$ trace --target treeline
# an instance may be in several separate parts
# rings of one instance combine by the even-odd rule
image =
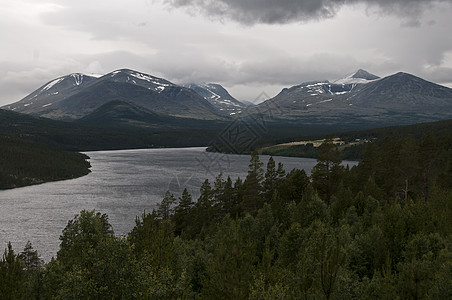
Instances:
[[[318,149],[311,144],[279,147],[274,145],[277,145],[297,141],[302,141],[319,140],[323,139],[326,133],[330,133],[337,132],[333,135],[346,143],[341,149],[341,155],[343,160],[359,160],[363,157],[363,153],[366,142],[371,141],[381,144],[385,137],[390,137],[396,139],[402,139],[406,137],[410,137],[416,140],[420,140],[425,135],[430,134],[440,137],[451,136],[452,120],[441,121],[403,126],[397,126],[355,131],[350,131],[344,132],[337,128],[323,128],[324,132],[318,133],[312,132],[303,128],[280,128],[274,127],[266,128],[268,132],[279,134],[266,135],[266,138],[260,138],[251,143],[233,143],[221,141],[213,144],[207,148],[207,151],[214,152],[244,154],[251,154],[254,150],[258,150],[262,154],[276,156],[301,157],[314,158],[318,158]],[[251,131],[248,136],[240,136],[241,140],[250,141],[255,139],[255,131]],[[273,137],[278,135],[278,139]]]
[[[0,134],[0,189],[5,189],[18,187],[52,181],[75,178],[86,175],[90,172],[90,166],[87,155],[82,154],[57,150],[45,145],[24,140],[8,135]]]
[[[350,169],[342,166],[339,150],[328,139],[320,148],[318,162],[309,178],[303,170],[293,170],[287,173],[271,157],[265,167],[256,152],[252,154],[247,177],[233,181],[220,175],[211,183],[206,180],[200,190],[200,195],[196,202],[186,190],[177,199],[169,191],[155,210],[136,219],[136,225],[127,236],[116,238],[106,216],[94,211],[83,211],[69,221],[60,238],[61,242],[56,258],[44,266],[29,244],[17,255],[9,244],[0,263],[0,299],[282,299],[450,299],[452,295],[452,146],[432,136],[426,136],[420,140],[408,139],[398,140],[386,139],[379,145],[369,143],[359,165]]]
[[[313,143],[308,143],[304,145],[278,146],[268,147],[258,150],[259,153],[263,155],[276,156],[297,157],[314,158],[318,158],[319,152],[319,147],[314,147]],[[358,160],[362,159],[363,150],[365,145],[363,144],[349,144],[341,147],[341,158],[344,160]]]

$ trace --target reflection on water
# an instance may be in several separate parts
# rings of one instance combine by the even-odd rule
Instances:
[[[199,188],[205,179],[213,180],[220,172],[232,178],[245,177],[248,169],[249,155],[229,155],[204,152],[204,148],[182,148],[180,149],[154,149],[88,152],[92,166],[90,174],[81,178],[3,191],[0,191],[0,247],[5,248],[7,242],[11,241],[15,251],[20,253],[29,239],[46,262],[57,253],[59,245],[59,237],[68,220],[83,209],[94,209],[107,214],[116,234],[125,234],[133,228],[136,215],[140,216],[145,211],[151,211],[162,198],[166,190],[170,189],[177,197],[186,186],[195,200],[199,192]],[[294,168],[305,169],[308,173],[317,162],[312,159],[275,157],[275,162],[282,162],[287,171]],[[261,160],[266,163],[269,156],[262,156]]]

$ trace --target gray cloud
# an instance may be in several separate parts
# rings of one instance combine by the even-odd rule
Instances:
[[[78,1],[64,0],[30,1],[26,5],[19,1],[9,3],[19,6],[14,10],[0,0],[0,30],[5,46],[0,49],[0,106],[18,100],[51,79],[74,72],[103,74],[121,68],[129,68],[168,79],[176,83],[195,82],[218,82],[228,88],[234,96],[243,100],[252,100],[263,91],[272,96],[282,89],[305,81],[326,79],[335,80],[361,67],[382,77],[402,70],[438,83],[452,85],[452,41],[450,37],[452,1],[403,0],[311,0],[284,0],[278,1],[260,0],[147,0],[126,6],[121,0]],[[274,23],[274,26],[242,26],[242,24]],[[235,22],[211,22],[203,14],[209,14],[211,18]],[[163,2],[182,9],[168,9]],[[387,16],[390,12],[403,17]],[[319,22],[326,18],[331,18],[325,22]],[[186,14],[187,9],[194,15]]]
[[[436,2],[452,2],[449,0],[280,0],[276,1],[272,0],[164,0],[165,3],[172,7],[179,8],[186,8],[192,13],[201,13],[214,18],[233,20],[243,24],[251,25],[260,23],[269,24],[283,24],[297,22],[303,22],[334,17],[343,5],[364,4],[369,7],[376,8],[379,13],[388,14],[397,14],[409,20],[402,23],[405,26],[420,26],[416,18],[420,16],[422,12]]]

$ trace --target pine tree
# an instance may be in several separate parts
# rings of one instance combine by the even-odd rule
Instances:
[[[263,163],[259,159],[258,151],[254,151],[251,156],[249,167],[248,174],[244,182],[244,192],[242,204],[244,211],[255,215],[260,207],[262,207],[263,203],[261,195],[263,190],[262,182],[264,178]]]
[[[190,235],[195,236],[201,233],[204,228],[209,224],[215,221],[217,215],[213,206],[213,200],[214,192],[211,187],[209,182],[206,178],[200,189],[200,196],[197,202],[194,206],[192,217]]]
[[[276,165],[274,160],[271,156],[267,164],[267,168],[265,174],[265,179],[263,183],[263,188],[264,198],[266,202],[270,202],[274,192],[278,187],[278,182],[279,176],[277,168],[276,170]]]
[[[320,197],[330,206],[332,196],[336,190],[339,184],[343,167],[340,166],[341,161],[341,154],[337,147],[333,144],[333,140],[329,136],[322,144],[319,149],[317,164],[312,171],[312,182]]]
[[[169,190],[167,190],[163,199],[161,203],[157,204],[158,210],[157,208],[158,216],[163,220],[168,220],[173,216],[174,212],[174,206],[176,202],[176,200],[173,194],[171,194]]]
[[[38,251],[33,249],[32,245],[30,241],[28,241],[25,246],[23,252],[21,252],[18,256],[18,258],[22,260],[25,264],[26,269],[29,270],[35,270],[41,267],[43,263],[43,261],[39,258]]]
[[[180,198],[179,199],[179,203],[175,208],[174,219],[173,217],[175,224],[175,232],[180,235],[184,229],[188,228],[187,227],[190,223],[190,216],[191,208],[192,210],[194,204],[191,196],[188,192],[186,188],[185,188]]]

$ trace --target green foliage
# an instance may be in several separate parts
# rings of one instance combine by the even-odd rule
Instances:
[[[137,258],[141,258],[145,257],[152,265],[159,268],[171,265],[173,258],[173,253],[174,225],[168,220],[162,220],[158,218],[156,213],[153,212],[149,214],[144,213],[141,219],[137,218],[135,226],[129,234],[128,239],[134,253]]]
[[[379,144],[367,144],[362,163],[351,169],[339,167],[340,157],[328,140],[322,148],[323,153],[310,178],[304,171],[293,170],[287,174],[270,159],[265,172],[257,154],[253,154],[245,181],[218,176],[213,184],[206,180],[202,185],[199,198],[194,201],[186,189],[177,201],[168,191],[155,211],[143,214],[126,238],[115,237],[106,216],[94,211],[82,211],[71,220],[63,231],[57,258],[43,266],[36,251],[28,243],[22,253],[16,255],[9,244],[0,263],[0,299],[77,299],[81,298],[122,299],[451,299],[452,257],[452,190],[449,182],[451,138],[433,136],[422,139],[387,139]]]
[[[113,231],[110,224],[108,222],[108,216],[99,212],[82,210],[79,215],[75,215],[74,219],[69,221],[60,237],[61,242],[60,249],[57,254],[58,261],[59,260],[70,268],[73,265],[80,265],[84,266],[91,263],[90,260],[92,257],[93,251],[104,241],[113,237]]]
[[[19,258],[13,251],[11,243],[8,243],[7,248],[4,252],[2,259],[0,262],[0,298],[5,299],[16,299],[20,298],[21,294],[23,293],[25,281],[24,263]]]

